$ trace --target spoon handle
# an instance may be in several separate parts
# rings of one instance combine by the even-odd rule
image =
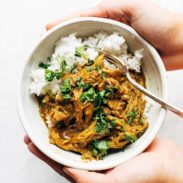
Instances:
[[[140,85],[134,81],[131,77],[129,72],[127,72],[126,75],[128,80],[133,86],[144,94],[158,103],[164,107],[164,108],[168,109],[178,115],[183,118],[183,110],[180,109],[174,106],[166,101],[155,95]]]

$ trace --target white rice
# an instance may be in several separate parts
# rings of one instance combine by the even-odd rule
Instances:
[[[54,52],[51,56],[50,65],[47,69],[52,71],[61,70],[61,65],[58,60],[64,56],[66,63],[66,67],[65,72],[71,72],[75,67],[84,65],[90,60],[94,60],[98,56],[98,52],[91,48],[87,48],[84,52],[85,58],[76,56],[75,55],[76,48],[86,45],[90,47],[94,47],[112,54],[117,56],[124,61],[128,68],[137,72],[140,72],[141,62],[142,57],[143,59],[142,49],[134,52],[132,57],[131,53],[129,55],[127,50],[128,48],[127,44],[124,38],[115,32],[109,35],[103,32],[98,33],[83,39],[76,36],[76,34],[71,34],[65,37],[61,37],[56,44]],[[45,80],[45,69],[41,68],[32,71],[31,77],[32,81],[30,85],[30,93],[38,95],[44,95],[47,91],[51,92],[55,95],[59,90],[59,85],[62,81],[55,78],[53,81],[49,82]],[[112,69],[116,67],[105,60],[105,66]]]

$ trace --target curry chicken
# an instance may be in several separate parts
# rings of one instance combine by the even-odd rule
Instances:
[[[84,160],[102,159],[106,155],[114,151],[124,149],[129,144],[135,141],[144,133],[148,126],[148,123],[143,115],[146,102],[142,93],[135,89],[127,80],[122,71],[117,68],[110,69],[106,67],[104,55],[100,54],[94,61],[90,60],[87,65],[77,67],[77,71],[63,74],[62,78],[62,82],[60,86],[60,92],[55,95],[49,93],[38,98],[41,118],[42,117],[45,122],[49,119],[53,125],[47,129],[49,129],[49,134],[50,142],[65,150],[75,152],[81,154]],[[143,73],[137,73],[133,71],[130,71],[131,75],[137,82],[143,86],[145,85]]]

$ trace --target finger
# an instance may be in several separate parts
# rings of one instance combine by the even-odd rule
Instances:
[[[154,153],[150,152],[145,152],[123,163],[117,167],[113,169],[114,170],[110,172],[110,176],[113,177],[113,182],[122,182],[129,183],[134,182],[134,181],[139,183],[142,182],[157,182],[157,178],[158,179],[160,183],[162,181],[159,179],[164,172],[161,171],[163,171],[163,167],[161,163],[161,158]]]
[[[104,11],[106,10],[98,7],[100,6],[95,6],[97,7],[94,7],[87,9],[77,12],[74,13],[70,15],[64,17],[60,19],[53,22],[51,22],[46,25],[46,29],[48,30],[55,26],[56,25],[63,22],[74,18],[85,17],[100,17],[107,18],[107,11]]]
[[[26,135],[24,137],[24,141],[27,145],[31,142],[30,138]]]
[[[167,145],[171,142],[169,140],[162,138],[158,137],[157,136],[145,151],[148,152],[154,151],[158,152],[159,151],[163,152],[164,150],[164,149],[166,149],[166,145]],[[164,151],[168,151],[166,150]]]
[[[75,169],[67,167],[64,167],[63,170],[66,174],[73,178],[73,180],[77,182],[78,183],[96,183],[96,182],[98,183],[109,182],[109,178],[107,178],[108,176],[104,174],[93,172],[91,172],[83,170]]]
[[[97,17],[108,18],[112,19],[125,23],[130,24],[131,18],[134,13],[137,1],[130,0],[126,1],[127,0],[121,1],[116,0],[114,3],[114,0],[104,0],[96,6],[88,9],[87,10],[83,10],[70,15],[62,18],[61,19],[51,23],[47,24],[46,29],[48,30],[55,26],[56,25],[64,21],[69,20],[73,18],[84,17]]]
[[[46,163],[58,173],[66,178],[71,181],[72,181],[68,175],[63,172],[63,166],[60,164],[52,160],[45,155],[31,142],[28,144],[28,148],[33,154]]]
[[[171,140],[164,138],[157,137],[152,143],[146,150],[146,152],[155,152],[160,153],[165,155],[168,154],[175,154],[175,148],[176,150],[176,154],[178,154],[178,155],[183,153],[183,148],[181,147]]]
[[[178,52],[180,53],[177,53],[169,55],[161,55],[163,61],[167,70],[174,70],[183,69],[183,64],[182,60],[183,56],[183,52]]]

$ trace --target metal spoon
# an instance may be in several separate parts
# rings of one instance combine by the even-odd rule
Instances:
[[[128,80],[130,84],[132,84],[136,89],[140,91],[144,94],[164,107],[164,108],[168,109],[178,115],[183,118],[183,110],[180,109],[171,104],[159,97],[155,95],[151,92],[146,89],[140,85],[131,77],[128,69],[123,61],[117,57],[113,55],[107,53],[96,48],[92,48],[94,49],[100,53],[104,54],[105,58],[111,63],[117,66],[117,68],[118,68],[122,69]]]

